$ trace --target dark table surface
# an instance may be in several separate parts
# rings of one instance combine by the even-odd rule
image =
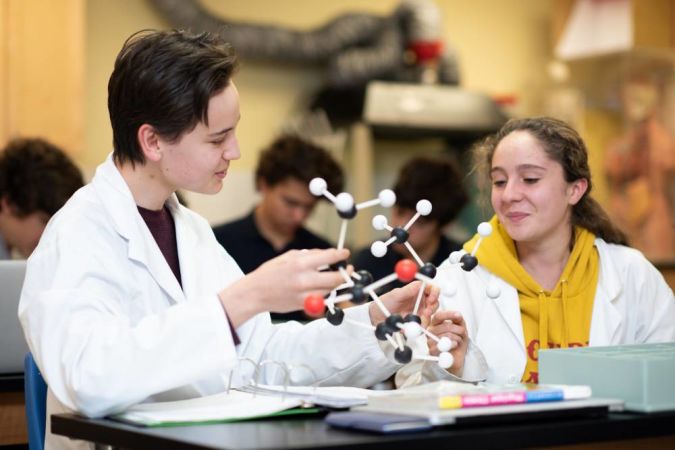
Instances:
[[[234,423],[160,428],[142,428],[105,419],[87,419],[75,415],[63,414],[52,416],[52,431],[57,434],[118,447],[133,449],[310,449],[348,448],[353,450],[383,448],[388,450],[405,449],[420,449],[439,450],[445,448],[454,450],[469,449],[507,449],[566,445],[675,435],[675,411],[648,414],[626,413],[612,413],[603,417],[546,417],[531,421],[509,422],[440,427],[428,432],[386,435],[335,429],[326,424],[321,417],[265,420]]]
[[[9,374],[0,374],[0,392],[24,392],[24,373],[11,373]]]

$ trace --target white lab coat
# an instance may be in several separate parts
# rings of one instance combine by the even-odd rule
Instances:
[[[243,275],[236,263],[217,242],[207,222],[197,214],[178,204],[174,196],[168,201],[175,223],[182,284],[181,288],[140,215],[126,183],[110,158],[98,168],[92,182],[78,191],[50,221],[37,248],[30,257],[19,309],[19,316],[30,348],[49,386],[47,414],[72,410],[94,417],[104,416],[140,402],[185,398],[221,392],[226,388],[229,370],[236,365],[239,357],[247,357],[259,362],[266,359],[309,365],[322,385],[350,385],[366,387],[392,374],[398,366],[386,358],[372,332],[366,328],[347,323],[334,327],[322,319],[303,326],[295,322],[273,326],[267,313],[257,315],[236,330],[242,343],[235,348],[224,311],[217,297],[218,292]],[[260,382],[281,384],[282,374],[273,363],[261,369]],[[368,305],[346,310],[347,317],[369,324]],[[47,448],[73,448],[72,441],[49,434],[47,426]],[[292,383],[308,385],[315,381],[308,369],[292,372]],[[242,364],[235,372],[234,385],[248,379],[253,370],[250,364]]]
[[[470,340],[462,376],[465,381],[485,381],[499,384],[520,382],[525,369],[526,354],[519,302],[517,290],[500,278],[490,273],[480,265],[470,272],[463,271],[458,264],[451,264],[447,260],[439,269],[435,279],[441,286],[440,309],[460,311],[465,320]],[[596,346],[675,341],[675,297],[662,276],[636,249],[607,243],[598,237],[595,241],[600,261],[599,279],[593,309],[589,345]],[[455,378],[435,363],[414,361],[397,372],[397,386],[407,386],[442,379]],[[422,339],[415,351],[422,353],[429,353]],[[487,296],[488,285],[494,297]]]

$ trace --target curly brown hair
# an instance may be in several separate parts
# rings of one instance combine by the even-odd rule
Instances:
[[[605,211],[590,195],[592,188],[591,174],[588,162],[588,153],[585,143],[576,130],[563,121],[548,117],[535,117],[533,118],[513,119],[509,121],[495,134],[487,138],[473,149],[476,167],[484,182],[488,179],[494,152],[500,141],[513,132],[518,131],[526,131],[539,141],[549,158],[559,163],[562,166],[566,182],[571,182],[581,179],[586,179],[588,183],[588,188],[579,202],[572,207],[572,225],[580,226],[590,231],[607,242],[612,243],[627,245],[626,235],[613,224]],[[486,186],[486,182],[480,184]]]
[[[84,184],[81,172],[64,152],[58,147],[40,138],[21,138],[10,141],[0,154],[0,198],[4,198],[15,210],[14,213],[20,217],[24,217],[35,212],[41,212],[46,214],[50,217],[60,209],[72,195],[78,189]]]
[[[256,170],[256,187],[262,179],[268,186],[273,186],[287,179],[296,179],[308,185],[313,178],[320,177],[326,179],[328,190],[333,193],[337,193],[343,190],[343,172],[341,167],[326,150],[308,141],[293,135],[284,135],[275,140],[271,145],[261,152]]]

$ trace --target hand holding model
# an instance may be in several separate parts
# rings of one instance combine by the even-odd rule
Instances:
[[[329,292],[344,281],[341,274],[335,271],[319,271],[320,267],[343,261],[350,255],[347,249],[315,250],[292,250],[265,263],[247,276],[242,278],[219,293],[219,297],[233,324],[236,327],[255,315],[264,311],[285,312],[301,309],[306,296],[314,292]]]

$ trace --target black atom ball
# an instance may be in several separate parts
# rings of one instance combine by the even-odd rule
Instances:
[[[378,340],[385,341],[387,340],[387,335],[388,335],[392,334],[392,330],[390,328],[386,323],[387,322],[380,322],[376,327],[375,331],[375,335]]]
[[[361,304],[365,302],[367,298],[363,285],[359,282],[354,285],[351,289],[352,298],[351,301],[356,304]]]
[[[395,356],[396,361],[402,364],[406,364],[410,362],[412,359],[412,351],[410,347],[404,345],[403,349],[396,349],[394,353],[394,358]]]
[[[397,314],[393,314],[391,315],[385,319],[385,323],[386,323],[388,327],[394,330],[398,330],[398,326],[396,325],[404,323],[403,322],[403,317]]]
[[[357,212],[356,206],[352,206],[350,210],[345,212],[337,210],[339,216],[343,219],[352,219],[356,216]]]
[[[326,313],[326,318],[328,322],[335,326],[339,325],[343,322],[344,316],[344,311],[340,308],[336,306],[334,306],[334,312],[331,312],[329,308]]]
[[[431,263],[426,263],[419,269],[419,273],[423,275],[433,279],[436,275],[437,270],[435,265]]]
[[[404,318],[404,322],[408,323],[409,322],[415,322],[421,325],[422,322],[420,317],[417,315],[413,314],[409,314]]]
[[[366,286],[372,283],[374,279],[372,275],[369,271],[365,270],[360,270],[356,273],[362,278],[357,282],[362,285]]]
[[[408,242],[407,241],[409,237],[409,233],[404,229],[399,227],[395,227],[391,232],[391,236],[396,238],[396,243],[402,244],[406,242]]]
[[[468,272],[475,268],[478,264],[478,261],[476,257],[468,253],[463,255],[460,259],[461,266],[463,270]]]

